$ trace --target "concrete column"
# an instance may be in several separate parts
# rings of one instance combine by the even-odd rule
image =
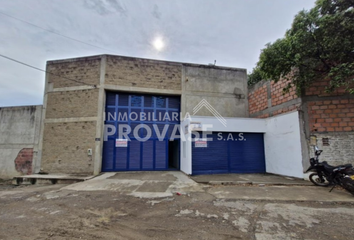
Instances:
[[[183,118],[184,118],[184,117],[186,113],[186,89],[185,85],[186,85],[185,83],[186,79],[185,74],[186,76],[185,71],[185,67],[186,66],[182,65],[182,69],[181,86],[181,91],[182,89],[181,96],[181,100],[180,104],[181,108],[181,114],[183,115],[179,117]]]
[[[41,157],[40,152],[39,145],[41,138],[40,133],[41,135],[41,129],[43,128],[41,123],[42,119],[42,112],[43,107],[41,106],[36,106],[35,123],[34,135],[33,158],[33,163],[35,164],[32,164],[32,173],[37,173],[40,169],[40,165],[36,164],[38,163],[40,164]]]
[[[100,173],[101,171],[102,161],[103,141],[103,137],[104,131],[103,133],[104,121],[105,98],[104,82],[105,84],[106,62],[106,57],[104,54],[102,57],[101,55],[100,74],[100,83],[98,87],[99,88],[98,103],[97,121],[96,124],[96,132],[95,147],[93,159],[94,169],[94,173],[92,174],[96,175]]]
[[[33,165],[33,173],[37,173],[40,171],[41,167],[42,154],[43,146],[44,128],[46,112],[47,104],[47,93],[53,88],[53,84],[48,84],[49,73],[46,73],[45,78],[45,85],[44,92],[43,107],[41,113],[40,126],[40,130],[38,142],[38,148],[39,149],[34,149],[35,151],[37,150],[37,152],[38,153],[34,154]]]

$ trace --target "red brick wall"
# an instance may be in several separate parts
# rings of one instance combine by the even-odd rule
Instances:
[[[298,98],[297,93],[296,95],[296,90],[295,86],[292,86],[287,93],[284,93],[283,89],[288,86],[289,81],[287,80],[281,80],[276,83],[274,82],[276,81],[271,81],[271,92],[272,106],[274,106],[282,104],[282,103],[290,101],[290,100]]]
[[[330,93],[326,93],[326,88],[329,84],[329,80],[327,80],[323,79],[312,83],[311,86],[306,88],[305,91],[305,96],[318,96],[322,97],[329,96],[335,96],[344,95],[346,92],[344,87],[337,88],[334,92]]]
[[[284,107],[280,109],[276,110],[272,112],[272,116],[275,116],[280,114],[294,111],[298,109],[300,105],[301,104],[293,104],[290,106]]]
[[[268,107],[267,94],[267,87],[268,86],[264,85],[257,89],[256,89],[251,93],[250,93],[248,97],[249,101],[249,112],[250,114],[258,112],[263,110],[267,108]]]
[[[311,97],[309,101],[307,101],[308,109],[309,122],[310,132],[349,132],[354,131],[354,99],[349,96],[344,87],[337,88],[334,92],[326,93],[326,88],[329,84],[329,79],[323,79],[313,83],[311,86],[305,89],[305,97]],[[311,100],[315,97],[318,100]]]
[[[264,114],[263,114],[256,117],[257,118],[266,118],[270,117],[270,114],[268,113]]]
[[[305,122],[305,126],[309,129],[307,137],[311,135],[316,138],[316,144],[319,148],[324,150],[322,158],[324,159],[333,165],[337,165],[347,163],[354,163],[353,155],[354,151],[354,96],[345,91],[344,87],[339,88],[330,93],[326,93],[326,86],[328,86],[328,80],[320,80],[315,82],[304,91],[303,101],[308,118],[308,121]],[[309,144],[309,149],[314,149]],[[313,152],[308,153],[313,156]]]
[[[33,149],[31,148],[23,148],[18,154],[15,160],[15,170],[23,174],[32,174],[32,169],[33,153]]]
[[[354,99],[341,99],[335,100],[313,101],[308,103],[308,110],[310,130],[312,132],[332,132],[336,131],[343,132],[347,132],[354,131]]]
[[[250,115],[259,118],[265,118],[296,110],[299,107],[300,103],[288,104],[280,108],[276,106],[290,101],[298,98],[295,86],[291,87],[289,91],[285,93],[283,90],[288,85],[289,81],[287,80],[281,80],[276,83],[274,81],[262,82],[257,84],[251,88],[248,96],[249,104],[249,111]],[[268,92],[270,92],[270,97],[268,100]]]

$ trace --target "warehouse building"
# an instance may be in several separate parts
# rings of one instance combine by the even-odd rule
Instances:
[[[187,174],[236,173],[262,173],[267,172],[303,178],[303,159],[307,159],[308,155],[303,149],[306,144],[303,138],[299,115],[297,111],[265,119],[249,118],[247,74],[245,69],[164,61],[109,55],[95,56],[51,61],[47,61],[44,100],[41,115],[39,137],[33,155],[32,172],[37,173],[41,170],[50,173],[83,174],[96,174],[113,171],[144,171],[179,170]],[[293,153],[284,158],[284,151]]]
[[[221,67],[171,62],[107,55],[47,62],[47,71],[51,73],[47,75],[44,101],[42,155],[41,161],[37,163],[37,171],[41,168],[46,172],[85,173],[98,173],[102,171],[157,170],[178,169],[183,168],[178,158],[181,146],[179,139],[169,141],[174,127],[180,124],[181,117],[188,113],[192,114],[195,106],[204,99],[218,110],[219,114],[225,117],[248,117],[246,70]],[[131,126],[130,141],[125,144],[122,140],[119,147],[115,146],[118,139],[120,125],[126,125]],[[138,129],[141,124],[151,127],[153,134],[147,141],[141,141],[136,138],[143,137],[145,129]],[[169,128],[162,139],[158,139],[153,124],[162,132],[165,126]],[[198,112],[199,115],[212,116],[211,112],[204,108]],[[145,120],[140,118],[140,113],[145,113],[151,117]],[[136,128],[139,136],[132,136]],[[165,113],[171,116],[163,120]],[[108,136],[103,136],[106,129]],[[115,134],[110,135],[113,129]]]

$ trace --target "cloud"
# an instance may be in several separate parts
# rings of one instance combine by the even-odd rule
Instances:
[[[118,1],[116,0],[107,0],[107,1],[110,5],[112,7],[118,12],[124,15],[127,15],[127,9],[124,7],[125,6]]]
[[[98,14],[103,15],[107,15],[115,12],[125,16],[127,15],[127,10],[123,4],[116,0],[84,0],[84,6],[88,8],[97,12]]]
[[[106,7],[106,6],[103,1],[99,0],[85,0],[84,2],[84,6],[90,9],[95,10],[98,14],[102,15],[106,15],[110,13],[110,12]]]
[[[152,14],[156,19],[160,19],[161,17],[161,12],[160,12],[157,4],[154,4],[154,5],[153,9]]]
[[[1,37],[0,53],[40,68],[45,69],[46,61],[51,60],[103,54],[111,54],[204,64],[213,63],[216,58],[218,66],[240,67],[251,70],[257,61],[261,50],[265,44],[283,36],[287,28],[290,28],[294,15],[303,8],[308,9],[314,5],[315,0],[301,0],[293,1],[275,0],[271,1],[257,0],[240,1],[230,0],[217,1],[211,0],[148,0],[80,0],[74,1],[20,0],[0,1],[0,10],[9,14],[70,37],[104,48],[104,50],[73,41],[45,31],[7,17],[0,14],[0,33]],[[44,74],[40,72],[0,58],[0,106],[40,104],[43,98]],[[156,36],[161,36],[166,44],[164,51],[158,52],[150,44]]]

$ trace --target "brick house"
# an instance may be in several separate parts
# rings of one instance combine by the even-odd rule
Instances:
[[[332,93],[326,93],[326,87],[329,81],[323,80],[315,82],[310,87],[303,90],[301,96],[297,96],[296,92],[293,86],[288,93],[283,94],[283,88],[289,83],[283,80],[276,83],[273,81],[262,81],[249,88],[249,107],[250,117],[261,118],[276,116],[280,114],[295,111],[299,111],[302,124],[302,133],[306,142],[306,150],[310,156],[313,152],[313,145],[316,144],[324,151],[321,158],[334,165],[346,163],[354,163],[354,96],[346,92],[344,88],[340,88]]]

